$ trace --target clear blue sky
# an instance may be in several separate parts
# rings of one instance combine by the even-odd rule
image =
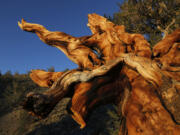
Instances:
[[[123,0],[1,0],[0,3],[0,69],[1,73],[5,73],[7,70],[11,70],[13,73],[17,71],[20,73],[25,73],[33,69],[46,69],[52,66],[55,67],[55,71],[61,71],[67,68],[71,69],[77,67],[74,63],[69,60],[62,52],[55,48],[49,46],[40,41],[38,37],[34,34],[22,31],[18,26],[17,22],[23,18],[29,22],[38,23],[44,25],[48,29],[52,31],[61,31],[74,36],[81,36],[90,35],[91,33],[87,25],[87,14],[92,13],[96,13],[100,15],[106,14],[111,15],[119,10],[117,3]]]

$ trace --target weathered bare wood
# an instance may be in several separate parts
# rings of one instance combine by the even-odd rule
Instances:
[[[153,52],[154,56],[162,56],[168,53],[168,52],[174,43],[179,41],[180,37],[180,29],[175,30],[173,33],[172,33],[168,35],[162,40],[156,44],[153,48]]]
[[[93,78],[99,76],[106,74],[109,70],[115,66],[116,66],[119,61],[116,61],[116,63],[109,63],[92,71],[84,71],[84,72],[76,70],[72,70],[64,73],[59,72],[53,74],[48,72],[42,71],[33,71],[31,74],[31,78],[33,78],[36,83],[41,86],[43,85],[44,87],[44,81],[46,87],[46,84],[52,76],[55,76],[54,81],[55,81],[49,90],[48,90],[41,94],[37,93],[31,93],[27,94],[26,98],[23,104],[24,108],[25,109],[29,111],[34,115],[36,115],[39,117],[46,117],[51,111],[58,102],[68,93],[70,89],[69,88],[71,85],[72,84],[79,82],[84,82],[88,81]],[[37,82],[34,78],[37,78],[37,75],[39,78],[43,78],[44,79],[39,79]],[[48,77],[44,78],[44,74],[46,76]]]
[[[178,125],[173,121],[171,116],[166,109],[165,109],[156,92],[156,89],[146,81],[144,80],[142,76],[138,76],[133,82],[131,82],[132,89],[131,96],[128,101],[126,106],[125,113],[126,121],[126,125],[128,130],[128,134],[132,135],[139,134],[145,134],[151,135],[158,134],[162,134],[166,135],[170,134],[175,135],[180,133],[180,126]]]
[[[23,30],[28,32],[32,32],[37,34],[42,41],[47,44],[55,47],[61,50],[67,57],[78,65],[79,65],[80,68],[86,68],[90,69],[94,67],[96,65],[100,65],[101,63],[101,62],[96,55],[91,49],[87,47],[82,45],[80,39],[74,37],[67,34],[63,32],[53,32],[49,31],[44,27],[42,25],[30,23],[26,22],[23,18],[21,22],[22,23],[18,22],[19,27]]]
[[[23,20],[19,25],[23,30],[36,33],[43,42],[61,49],[65,54],[82,68],[82,70],[72,70],[64,73],[60,72],[47,72],[38,70],[31,72],[31,77],[39,86],[51,87],[45,92],[40,94],[36,93],[29,93],[23,107],[34,114],[42,117],[46,117],[57,103],[64,97],[68,95],[72,98],[68,107],[69,112],[71,112],[72,118],[84,128],[86,124],[88,114],[98,105],[105,104],[112,102],[119,106],[120,109],[123,116],[123,121],[121,124],[120,133],[132,135],[140,134],[144,135],[165,134],[171,134],[173,135],[180,134],[180,126],[177,124],[180,123],[180,74],[180,54],[179,50],[180,32],[180,28],[167,36],[161,41],[154,46],[153,51],[153,58],[149,44],[141,34],[132,34],[125,32],[124,26],[118,26],[107,20],[107,19],[96,14],[90,14],[88,23],[93,35],[76,38],[61,32],[50,32],[40,25],[28,23]],[[97,50],[98,56],[92,51]],[[87,68],[92,70],[84,70]]]
[[[117,58],[113,60],[109,61],[104,65],[91,71],[77,71],[72,73],[74,74],[69,74],[65,76],[63,80],[60,77],[61,82],[61,84],[56,84],[53,86],[51,87],[54,87],[58,85],[58,88],[60,85],[64,86],[64,90],[65,89],[71,84],[77,82],[86,82],[91,79],[95,77],[104,75],[105,74],[118,64],[121,63],[122,63],[126,64],[132,68],[133,68],[139,72],[146,80],[151,82],[155,84],[156,85],[160,85],[161,83],[161,78],[160,69],[157,64],[153,61],[149,59],[144,57],[140,57],[135,55],[131,53],[127,53],[129,54],[122,54]],[[50,77],[54,76],[54,79],[59,77],[62,75],[62,72],[58,72],[52,73],[54,72],[48,72],[38,70],[32,71],[31,76],[37,76],[40,78],[41,78],[45,76],[46,74],[47,78],[43,78],[44,80],[41,81],[40,79],[38,81],[40,81],[40,83],[45,80],[49,80]],[[60,81],[56,82],[57,83]],[[37,83],[39,82],[35,82]],[[41,87],[41,83],[40,85]]]
[[[41,87],[51,87],[53,84],[57,79],[57,78],[61,78],[59,77],[65,72],[47,72],[43,70],[32,70],[30,74],[30,78],[37,84]]]
[[[100,67],[91,71],[84,71],[83,73],[82,71],[69,71],[69,73],[65,73],[66,75],[63,75],[64,76],[58,79],[58,77],[57,77],[57,80],[49,90],[44,93],[45,96],[51,97],[53,100],[52,101],[57,101],[50,103],[53,108],[57,102],[62,99],[63,96],[65,96],[66,93],[68,93],[68,90],[70,90],[70,89],[68,89],[69,86],[74,83],[77,83],[77,82],[87,82],[93,78],[97,78],[98,76],[103,76],[103,78],[102,81],[100,81],[100,84],[97,83],[99,81],[99,79],[95,79],[95,81],[90,83],[81,83],[79,85],[76,86],[75,90],[75,93],[72,99],[72,105],[74,106],[70,109],[73,113],[72,117],[75,119],[81,126],[82,129],[86,125],[84,121],[83,118],[85,118],[87,114],[87,110],[86,109],[83,109],[83,112],[81,112],[82,110],[81,110],[84,107],[88,109],[91,109],[90,107],[87,106],[87,102],[89,102],[90,99],[93,101],[95,100],[95,98],[88,98],[96,93],[95,91],[101,91],[101,89],[100,90],[98,88],[101,85],[103,84],[106,86],[102,88],[103,91],[104,89],[111,87],[111,90],[113,88],[113,84],[112,83],[110,83],[109,87],[108,87],[105,85],[105,82],[110,81],[112,78],[111,76],[107,77],[102,75],[105,75],[106,73],[116,66],[121,62],[121,63],[123,62],[135,70],[139,72],[147,81],[152,82],[155,86],[157,88],[162,85],[162,83],[164,83],[167,84],[167,82],[161,81],[160,71],[160,69],[157,67],[156,63],[153,63],[154,62],[144,57],[139,57],[132,54],[125,54],[121,56],[119,59],[112,60],[112,61],[105,65],[103,65],[102,67]],[[90,91],[91,94],[88,94],[88,97],[86,93]],[[120,91],[120,88],[119,87],[121,86],[122,87],[122,84],[121,85],[119,84],[119,87],[118,87]],[[95,96],[94,97],[98,98],[98,95]],[[102,97],[99,99],[104,100]],[[91,87],[93,87],[94,90],[93,91]],[[104,94],[101,92],[101,96]],[[160,93],[160,96],[162,96],[162,93]],[[118,98],[114,96],[114,99]],[[32,97],[32,94],[30,95],[30,97]],[[80,104],[82,105],[82,107],[80,107]],[[118,80],[119,81],[116,77],[116,81]],[[123,83],[127,85],[127,83]],[[110,93],[108,95],[112,95]],[[118,91],[118,89],[115,90]],[[82,96],[85,95],[85,97]],[[112,97],[108,99],[111,99]],[[83,103],[83,100],[84,100],[84,103]],[[50,76],[51,74],[49,74]],[[82,87],[84,87],[83,89]],[[83,93],[82,91],[84,91]],[[111,93],[112,91],[110,91]],[[116,94],[116,96],[118,95]],[[48,99],[50,101],[50,99]],[[153,64],[154,64],[154,67]],[[56,73],[53,73],[56,74]],[[115,82],[115,79],[114,82]],[[76,92],[77,92],[77,95]],[[29,94],[28,97],[29,97]]]
[[[96,14],[89,14],[88,17],[88,25],[94,35],[88,39],[86,45],[94,46],[95,47],[100,49],[102,54],[103,54],[103,58],[106,61],[113,59],[119,56],[120,53],[134,53],[140,56],[151,58],[151,50],[150,45],[145,39],[142,35],[138,34],[132,34],[125,32],[125,30],[124,26],[118,26],[109,21],[105,18]],[[89,45],[88,43],[89,41]]]

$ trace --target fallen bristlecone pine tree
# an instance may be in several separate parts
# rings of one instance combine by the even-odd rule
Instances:
[[[113,103],[118,106],[119,111],[121,114],[121,119],[119,135],[180,135],[180,49],[180,29],[178,29],[168,35],[159,42],[151,49],[150,45],[144,37],[140,34],[135,34],[127,33],[122,25],[116,25],[109,21],[107,19],[96,14],[88,14],[88,25],[92,32],[92,36],[74,37],[62,32],[51,32],[41,25],[37,24],[29,23],[22,19],[18,24],[21,29],[25,31],[34,33],[45,43],[61,50],[71,60],[77,64],[80,68],[62,72],[48,72],[41,70],[32,70],[30,76],[33,81],[42,87],[48,87],[49,89],[43,93],[36,93],[32,92],[28,93],[23,104],[23,108],[33,115],[34,115],[40,118],[46,118],[60,100],[65,97],[72,97],[67,107],[67,110],[73,119],[79,124],[82,129],[86,126],[87,118],[95,107],[106,104]]]

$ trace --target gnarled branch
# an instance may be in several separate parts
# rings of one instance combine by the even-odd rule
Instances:
[[[61,50],[67,57],[78,65],[79,65],[80,68],[86,68],[90,69],[94,68],[95,65],[101,65],[101,61],[99,60],[97,56],[91,49],[87,47],[82,45],[80,39],[74,37],[62,32],[53,32],[49,31],[44,27],[41,25],[37,24],[27,23],[23,18],[21,22],[22,23],[18,22],[19,27],[23,30],[28,32],[32,32],[37,34],[42,41],[47,44],[55,47]]]

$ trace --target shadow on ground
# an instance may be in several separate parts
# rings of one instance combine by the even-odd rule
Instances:
[[[48,122],[48,120],[45,122],[38,122],[40,123],[36,125],[25,135],[113,135],[118,134],[119,124],[119,118],[116,112],[116,108],[112,105],[107,105],[98,108],[93,112],[89,118],[87,125],[84,129],[80,129],[80,127],[69,115],[65,114],[63,114],[57,118],[55,119],[59,119],[58,121],[54,122]],[[47,118],[50,119],[52,118]]]

